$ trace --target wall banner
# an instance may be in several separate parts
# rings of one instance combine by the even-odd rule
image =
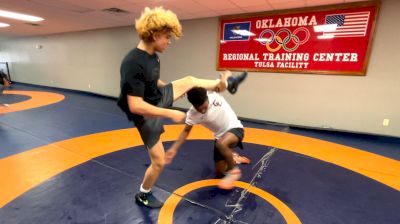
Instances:
[[[220,17],[220,27],[218,48],[217,69],[241,70],[267,72],[333,74],[350,75],[365,75],[370,53],[375,24],[380,4],[376,1],[365,2],[322,7],[300,9],[258,14]]]

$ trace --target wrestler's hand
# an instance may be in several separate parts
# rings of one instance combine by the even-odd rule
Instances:
[[[231,71],[227,70],[220,73],[220,82],[216,88],[216,92],[221,92],[225,90],[226,90],[228,84],[227,84],[228,82],[227,81],[230,76],[232,76],[232,75]]]
[[[182,112],[183,111],[175,110],[171,109],[170,112],[170,119],[176,123],[184,123],[186,118],[186,113]]]

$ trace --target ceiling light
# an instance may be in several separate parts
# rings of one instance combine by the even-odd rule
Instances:
[[[14,19],[28,21],[33,22],[37,22],[45,20],[43,18],[29,15],[17,13],[3,10],[0,10],[0,17],[4,17]]]
[[[0,28],[7,27],[11,26],[10,25],[6,23],[1,23],[0,21]]]
[[[313,27],[315,32],[329,32],[336,31],[337,25],[338,24],[327,24],[323,25],[318,25]]]
[[[320,35],[316,37],[319,39],[331,39],[335,37],[333,34],[323,34],[325,35]]]
[[[242,36],[255,36],[255,34],[250,32],[251,31],[245,30],[230,30],[234,33]]]
[[[265,42],[269,42],[272,40],[268,38],[255,38],[254,40],[259,42],[263,42],[261,43]]]

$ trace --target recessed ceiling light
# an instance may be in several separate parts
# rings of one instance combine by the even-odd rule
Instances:
[[[40,17],[18,13],[2,10],[0,10],[0,17],[4,17],[14,19],[28,21],[32,22],[36,22],[43,21],[44,19]]]
[[[318,25],[313,27],[315,32],[329,32],[336,31],[337,27],[337,24],[326,24],[322,25]]]
[[[272,40],[269,38],[255,38],[254,40],[262,43],[266,42],[270,42]]]
[[[319,39],[331,39],[335,37],[334,35],[330,34],[323,34],[325,35],[320,35],[316,37]]]
[[[247,30],[231,30],[233,33],[244,36],[254,36],[255,34]]]
[[[7,27],[11,26],[10,25],[6,23],[1,23],[0,21],[0,28]]]

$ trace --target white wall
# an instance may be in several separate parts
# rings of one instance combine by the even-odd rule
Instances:
[[[104,95],[117,96],[119,92],[119,67],[123,58],[128,51],[135,46],[138,39],[134,31],[133,27],[111,29],[60,34],[27,38],[21,38],[4,41],[2,41],[0,50],[0,61],[8,61],[13,81],[81,90],[99,93]],[[39,45],[43,47],[40,49],[36,48]]]
[[[400,76],[397,67],[400,57],[400,47],[395,40],[400,35],[399,22],[400,0],[385,0],[382,4],[368,69],[366,77],[298,74],[250,73],[247,81],[240,87],[240,91],[235,96],[225,95],[239,116],[256,119],[313,127],[330,127],[334,129],[396,136],[400,137],[400,104],[397,98],[400,94]],[[7,40],[0,43],[0,61],[10,61],[13,80],[21,82],[89,91],[117,97],[119,90],[119,68],[121,60],[130,49],[135,46],[138,40],[132,27],[101,30]],[[218,75],[216,65],[218,18],[183,21],[184,37],[173,43],[167,51],[161,55],[161,76],[164,81],[171,81],[189,74],[206,78],[214,78]],[[188,107],[186,100],[180,100],[174,105],[180,107]],[[390,118],[390,124],[387,128],[381,125],[384,118]],[[42,49],[34,48],[38,44],[43,45]]]

